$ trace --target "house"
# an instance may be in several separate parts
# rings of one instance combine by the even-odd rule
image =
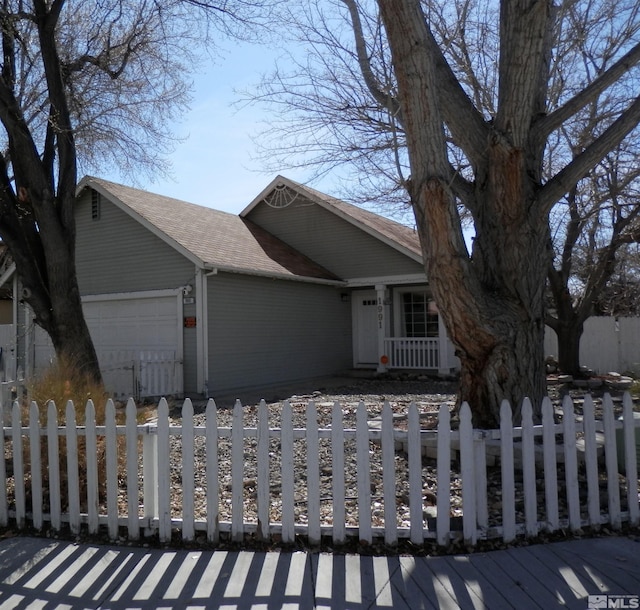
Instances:
[[[337,373],[353,368],[390,369],[416,369],[448,374],[457,364],[427,284],[416,231],[278,175],[238,216],[91,177],[84,178],[79,185],[76,212],[77,234],[77,271],[85,312],[108,388],[117,394],[210,396],[223,395]],[[15,335],[25,337],[20,364],[26,372],[43,368],[52,355],[45,333],[29,324],[29,312],[22,305],[16,314]]]

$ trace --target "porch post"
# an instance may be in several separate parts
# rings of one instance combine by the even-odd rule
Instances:
[[[386,309],[387,305],[385,304],[386,286],[381,284],[375,286],[376,293],[377,323],[377,372],[382,373],[386,372],[388,360],[384,360],[384,357],[388,358],[388,354],[385,354],[385,348],[384,343],[386,331]]]

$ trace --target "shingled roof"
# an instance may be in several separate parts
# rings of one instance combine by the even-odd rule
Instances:
[[[115,183],[100,178],[86,177],[79,184],[78,193],[85,188],[91,188],[102,194],[144,225],[162,239],[202,266],[228,271],[297,279],[310,279],[339,282],[339,278],[252,222],[239,216]]]

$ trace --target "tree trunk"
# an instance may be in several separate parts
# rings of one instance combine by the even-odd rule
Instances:
[[[102,383],[96,352],[84,317],[75,266],[75,225],[73,215],[74,190],[64,196],[54,198],[46,188],[21,189],[21,199],[10,206],[5,207],[0,218],[0,234],[7,245],[14,261],[23,289],[21,298],[31,306],[35,315],[35,322],[48,333],[52,341],[57,358],[87,375],[97,383]],[[40,211],[35,221],[34,208]]]
[[[496,427],[502,402],[509,401],[517,423],[524,398],[531,399],[535,415],[539,417],[546,381],[544,366],[544,292],[547,270],[550,263],[548,211],[538,198],[544,145],[531,136],[532,118],[543,110],[545,54],[549,2],[525,2],[521,0],[501,3],[501,43],[498,111],[492,121],[486,121],[455,80],[433,38],[419,0],[378,0],[392,55],[412,176],[407,186],[416,218],[428,279],[461,364],[460,400],[469,402],[476,427]],[[463,184],[449,162],[446,128],[467,157],[474,179]],[[466,249],[458,208],[461,201],[472,214],[476,233],[471,257]],[[445,86],[448,96],[441,95]]]
[[[575,377],[579,377],[583,374],[580,367],[580,342],[584,327],[582,322],[575,318],[569,324],[563,323],[558,324],[555,330],[557,336],[558,348],[558,365],[561,372]]]
[[[77,282],[73,250],[62,247],[50,252],[48,257],[35,257],[26,265],[20,255],[15,256],[16,268],[23,285],[23,298],[33,309],[36,323],[44,329],[50,337],[58,359],[100,384],[102,380],[96,352],[83,313],[79,288]],[[11,249],[12,254],[17,250]]]
[[[514,423],[519,423],[523,399],[531,399],[535,417],[539,419],[542,400],[546,392],[546,375],[544,361],[544,287],[549,258],[548,235],[544,226],[523,215],[503,219],[501,224],[495,222],[485,223],[480,217],[471,263],[446,245],[456,241],[455,229],[448,221],[452,207],[445,205],[446,194],[441,185],[433,181],[422,193],[419,204],[415,207],[420,235],[430,284],[461,365],[460,403],[468,402],[472,409],[474,427],[491,428],[498,426],[501,403],[505,400],[512,406]],[[502,167],[505,176],[511,176],[512,167]],[[477,196],[490,197],[489,192]]]

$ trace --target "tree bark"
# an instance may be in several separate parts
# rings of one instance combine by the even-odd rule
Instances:
[[[4,59],[0,89],[0,118],[8,137],[8,153],[0,159],[0,235],[8,247],[23,285],[23,298],[33,309],[36,322],[49,334],[58,358],[101,383],[101,375],[95,350],[83,313],[75,266],[75,225],[74,210],[77,179],[75,143],[56,42],[56,24],[65,0],[49,3],[42,0],[33,0],[34,20],[37,30],[48,95],[49,113],[43,150],[39,151],[16,96],[16,83],[13,65],[14,33],[10,27],[2,31]]]
[[[580,342],[584,327],[583,323],[575,317],[569,322],[565,320],[555,328],[558,345],[558,367],[561,372],[576,377],[580,377],[583,375],[580,362]]]
[[[502,401],[510,402],[517,423],[524,397],[531,399],[535,415],[539,415],[546,384],[544,365],[544,288],[547,269],[550,262],[548,219],[537,204],[535,185],[540,178],[542,149],[527,149],[531,115],[537,111],[536,87],[540,77],[546,21],[545,2],[538,2],[529,16],[523,36],[504,39],[514,48],[502,50],[501,71],[505,78],[500,91],[501,109],[493,124],[485,123],[483,141],[468,140],[465,152],[472,161],[475,177],[470,205],[476,231],[472,255],[468,254],[457,209],[457,199],[451,188],[444,123],[454,131],[464,131],[466,116],[450,116],[443,111],[438,76],[444,60],[436,54],[418,0],[378,0],[393,57],[411,167],[411,179],[408,186],[423,251],[427,274],[446,326],[461,363],[460,400],[470,403],[475,427],[496,427]],[[523,22],[519,6],[502,18]],[[525,67],[508,63],[521,55],[528,57]],[[473,117],[473,133],[478,133],[477,117]],[[454,128],[447,121],[457,121]]]

